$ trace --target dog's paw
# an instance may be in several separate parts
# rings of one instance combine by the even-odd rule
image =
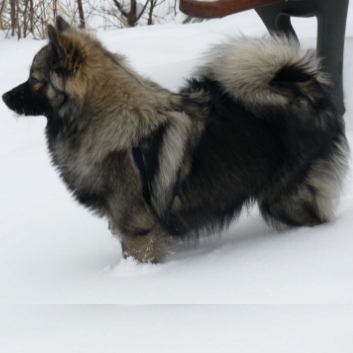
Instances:
[[[123,237],[122,242],[122,248],[124,259],[130,256],[138,261],[144,263],[151,263],[155,264],[163,262],[165,258],[166,254],[166,246],[165,241],[163,235],[153,232],[151,232],[145,235],[139,235],[127,236]]]

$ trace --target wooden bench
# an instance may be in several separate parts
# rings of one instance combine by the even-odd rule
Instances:
[[[291,16],[298,17],[311,17],[316,16],[318,21],[317,44],[317,51],[319,56],[323,58],[323,64],[324,68],[329,74],[333,83],[332,90],[334,102],[339,112],[343,114],[345,111],[343,99],[343,84],[342,80],[343,62],[344,43],[346,20],[349,0],[236,0],[221,0],[210,2],[191,0],[180,0],[180,10],[184,13],[193,17],[204,18],[208,19],[222,17],[235,13],[251,9],[255,9],[267,28],[271,32],[276,32],[280,31],[297,37],[290,20]]]

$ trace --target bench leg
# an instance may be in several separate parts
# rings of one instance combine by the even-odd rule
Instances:
[[[349,0],[343,0],[337,1],[331,0],[307,0],[305,1],[289,1],[275,4],[256,9],[256,11],[270,32],[282,32],[293,35],[297,38],[290,21],[290,16],[301,17],[309,17],[316,16],[318,20],[317,49],[318,56],[323,57],[323,67],[329,74],[333,84],[332,89],[333,101],[338,111],[342,114],[345,112],[343,97],[343,79],[342,75],[343,67],[343,61],[344,43],[346,20]]]

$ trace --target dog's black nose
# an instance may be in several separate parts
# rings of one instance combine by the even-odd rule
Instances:
[[[6,100],[7,102],[7,97],[6,97],[9,92],[5,93],[1,96],[3,102],[7,105]]]
[[[2,99],[3,101],[9,109],[10,109],[17,112],[14,105],[15,101],[14,97],[15,98],[16,98],[14,94],[14,90],[10,90],[2,95]]]
[[[10,92],[7,92],[3,94],[2,97],[3,102],[7,105],[8,105],[8,103],[10,96]]]

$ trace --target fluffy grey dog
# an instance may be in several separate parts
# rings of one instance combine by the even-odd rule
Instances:
[[[70,26],[59,16],[55,26],[48,25],[49,43],[40,50],[33,60],[28,81],[3,95],[4,102],[17,113],[27,115],[44,115],[47,119],[46,135],[52,160],[68,188],[78,201],[109,221],[112,231],[120,238],[124,253],[142,262],[161,262],[165,258],[167,239],[173,237],[182,239],[206,230],[221,229],[239,214],[243,205],[257,201],[264,219],[274,226],[312,226],[331,220],[347,167],[348,149],[342,117],[338,114],[331,100],[328,82],[315,55],[301,49],[295,40],[277,36],[258,39],[240,38],[212,48],[205,63],[177,95],[140,76],[128,66],[123,57],[107,51],[97,39]]]

